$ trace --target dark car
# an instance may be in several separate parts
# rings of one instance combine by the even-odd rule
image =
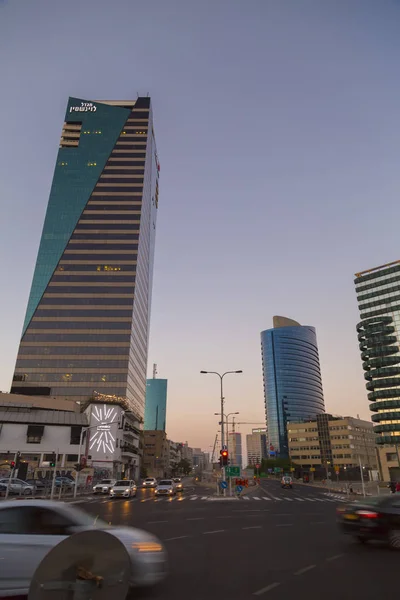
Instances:
[[[45,489],[47,485],[47,487],[51,486],[51,481],[49,480],[45,481],[38,479],[27,479],[26,482],[34,487],[36,491],[41,491]]]
[[[293,481],[291,477],[287,476],[283,476],[281,482],[281,487],[284,488],[292,489],[293,485]]]
[[[0,484],[0,497],[5,496],[7,488],[7,486],[3,484]]]
[[[395,495],[372,497],[342,505],[337,508],[337,516],[339,526],[344,533],[351,535],[362,544],[370,540],[381,540],[387,542],[392,548],[400,550],[400,494],[393,494]]]

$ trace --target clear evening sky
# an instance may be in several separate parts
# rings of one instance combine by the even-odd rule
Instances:
[[[400,258],[399,145],[400,79],[400,2],[393,0],[105,0],[0,0],[0,194],[2,210],[0,243],[1,293],[0,390],[9,390],[29,293],[68,95],[88,99],[129,99],[149,93],[152,98],[161,172],[149,363],[158,362],[159,376],[169,378],[167,429],[169,438],[206,449],[213,443],[218,419],[212,414],[219,409],[218,378],[199,374],[199,370],[243,369],[244,373],[226,379],[227,412],[240,410],[240,421],[263,422],[264,414],[259,332],[272,326],[273,314],[288,316],[317,329],[327,411],[370,418],[355,327],[359,319],[353,283],[354,273]],[[252,428],[244,425],[239,428],[244,433]]]

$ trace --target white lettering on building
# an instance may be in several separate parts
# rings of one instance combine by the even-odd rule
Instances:
[[[93,103],[89,103],[81,102],[81,106],[76,106],[70,107],[70,113],[75,112],[87,112],[89,111],[94,112],[98,109],[97,108]]]

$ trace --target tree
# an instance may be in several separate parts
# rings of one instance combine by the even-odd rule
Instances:
[[[186,459],[182,459],[179,463],[178,465],[179,471],[183,473],[183,475],[188,475],[191,473],[192,469],[190,462]]]

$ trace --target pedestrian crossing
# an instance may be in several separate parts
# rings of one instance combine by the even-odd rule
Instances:
[[[287,496],[273,496],[271,493],[271,496],[261,496],[245,495],[240,497],[240,501],[247,503],[260,502],[290,502],[293,504],[297,503],[318,502],[330,502],[337,503],[338,501],[345,502],[346,499],[338,495],[327,494],[323,497],[313,496],[295,496],[291,497]],[[155,497],[154,495],[147,497],[143,497],[139,495],[131,500],[125,498],[125,501],[143,503],[162,503],[166,504],[173,503],[178,504],[199,501],[208,501],[214,497],[193,494],[191,495],[178,495],[170,497]],[[96,502],[100,504],[111,503],[118,503],[121,499],[100,498],[96,496],[92,496],[73,501],[73,503],[79,504],[86,503]]]

